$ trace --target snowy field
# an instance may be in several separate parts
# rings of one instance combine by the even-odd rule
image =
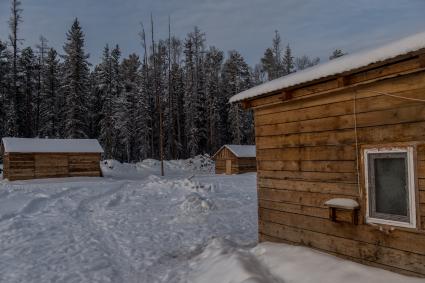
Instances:
[[[0,282],[174,282],[234,283],[287,282],[299,283],[328,282],[386,282],[423,282],[423,280],[405,277],[385,271],[367,267],[346,261],[302,247],[264,243],[256,246],[257,234],[256,175],[252,173],[232,176],[214,175],[212,163],[207,158],[200,157],[185,161],[171,161],[166,163],[166,178],[158,177],[159,165],[157,161],[149,160],[133,165],[107,161],[102,166],[106,178],[73,178],[9,182],[0,180]]]

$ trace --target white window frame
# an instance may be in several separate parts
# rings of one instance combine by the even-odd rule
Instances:
[[[414,151],[413,147],[396,147],[392,148],[385,147],[381,148],[373,148],[364,150],[364,167],[366,195],[366,223],[381,224],[401,227],[410,228],[416,228],[416,202],[415,198],[416,190],[415,182]],[[407,153],[407,166],[408,182],[409,204],[409,218],[410,222],[405,222],[385,219],[370,217],[369,197],[370,193],[369,182],[369,154],[375,154],[377,153]]]

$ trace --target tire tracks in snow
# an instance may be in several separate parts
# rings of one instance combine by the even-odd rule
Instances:
[[[82,200],[75,211],[70,215],[75,219],[82,228],[83,232],[87,233],[90,237],[99,243],[99,248],[108,255],[108,260],[110,264],[114,275],[111,281],[114,282],[138,282],[137,276],[138,272],[136,268],[132,265],[132,261],[125,254],[120,246],[110,232],[104,229],[91,220],[93,210],[92,207],[95,203],[122,190],[126,186],[132,182],[130,181],[124,181],[117,187],[111,189],[101,194],[98,194]]]
[[[70,187],[58,193],[56,193],[50,196],[41,197],[37,197],[31,200],[26,204],[24,205],[22,209],[21,209],[16,212],[8,213],[0,216],[0,223],[7,220],[17,217],[17,216],[28,215],[38,212],[41,209],[45,207],[50,202],[75,192],[82,189],[82,187]]]

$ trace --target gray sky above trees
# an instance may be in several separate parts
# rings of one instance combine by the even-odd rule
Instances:
[[[41,34],[49,40],[49,44],[57,49],[61,54],[66,32],[70,27],[74,17],[78,17],[86,34],[86,49],[91,55],[90,60],[93,64],[99,62],[103,47],[107,43],[120,45],[124,55],[134,52],[142,53],[138,35],[140,20],[149,28],[149,14],[153,13],[157,38],[167,38],[168,15],[172,16],[172,33],[182,38],[196,25],[207,34],[207,43],[226,51],[233,49],[238,50],[251,65],[258,63],[266,48],[271,45],[274,30],[279,30],[284,44],[290,43],[296,56],[307,54],[312,57],[318,56],[324,61],[336,47],[350,53],[361,49],[371,47],[421,31],[425,31],[425,0],[230,0],[43,0],[22,0],[24,22],[21,27],[21,38],[25,39],[24,45],[34,45]],[[6,40],[8,33],[8,25],[10,0],[0,0],[0,40]]]

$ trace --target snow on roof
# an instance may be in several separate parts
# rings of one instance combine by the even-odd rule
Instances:
[[[2,138],[2,143],[4,147],[5,152],[41,153],[86,153],[103,153],[103,150],[99,143],[96,139],[60,139],[18,138],[7,138]]]
[[[256,157],[256,149],[255,145],[224,145],[222,148],[226,147],[228,149],[237,157],[245,157],[247,158]],[[221,150],[220,148],[219,152]]]
[[[389,59],[425,48],[425,31],[402,39],[377,48],[343,56],[325,63],[279,78],[244,91],[230,98],[230,102],[232,103],[255,97],[264,94],[269,93],[300,84],[356,69],[375,63]]]

